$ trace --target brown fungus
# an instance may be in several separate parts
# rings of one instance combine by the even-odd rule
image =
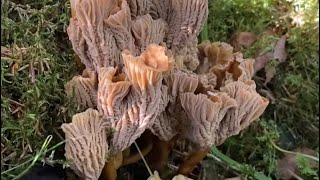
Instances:
[[[228,96],[226,93],[220,93],[216,96],[208,97],[207,95],[201,94],[196,95],[192,93],[185,93],[180,96],[182,106],[185,111],[190,119],[190,123],[187,123],[185,133],[184,135],[191,141],[197,144],[200,149],[203,149],[215,145],[216,136],[219,136],[218,131],[221,122],[226,115],[230,109],[235,108],[237,105],[236,101]]]
[[[136,44],[139,50],[138,54],[144,51],[148,45],[153,44],[157,44],[159,45],[164,40],[165,34],[167,30],[167,24],[163,19],[159,19],[155,20],[148,14],[147,14],[137,18],[133,23],[132,28],[131,27],[132,34],[135,40],[135,44]]]
[[[213,43],[205,42],[197,46],[197,37],[208,14],[208,0],[104,0],[71,0],[72,17],[68,29],[68,34],[75,52],[87,68],[82,76],[77,76],[66,85],[67,94],[71,94],[71,89],[75,89],[77,102],[86,108],[97,108],[99,113],[114,131],[108,139],[110,158],[103,171],[103,175],[109,179],[115,179],[117,169],[123,164],[130,164],[138,159],[135,155],[131,156],[129,149],[131,144],[141,136],[142,147],[146,147],[144,153],[149,153],[148,158],[157,164],[150,166],[156,169],[162,169],[166,164],[169,154],[178,138],[184,138],[198,145],[197,150],[189,155],[179,168],[178,172],[185,175],[191,172],[194,167],[206,154],[210,145],[218,145],[224,142],[226,138],[237,134],[246,127],[264,111],[269,102],[256,93],[254,83],[251,79],[253,74],[253,60],[243,58],[241,53],[234,53],[232,47],[225,43],[217,42]],[[97,155],[90,157],[94,160],[102,156]],[[88,137],[95,136],[94,132]],[[101,167],[96,168],[100,171]]]
[[[130,9],[131,15],[131,17],[134,21],[137,17],[142,16],[148,14],[150,7],[150,0],[128,0],[128,2]]]
[[[131,33],[131,27],[132,23],[130,11],[129,6],[126,0],[122,0],[120,10],[114,14],[109,16],[105,21],[107,29],[108,27],[112,33],[114,38],[115,38],[117,47],[122,51],[126,49],[130,50],[133,54],[136,54],[136,49],[134,44],[134,40]]]
[[[98,101],[98,110],[103,114],[108,116],[112,116],[119,115],[121,112],[120,107],[123,99],[128,93],[130,89],[131,84],[130,82],[125,80],[125,75],[121,74],[117,76],[115,76],[116,72],[116,69],[112,67],[108,67],[108,68],[103,67],[98,69],[98,77],[99,81],[98,90],[98,95],[97,99]]]
[[[82,76],[76,76],[72,78],[69,82],[65,84],[65,88],[66,92],[69,97],[73,97],[75,98],[75,102],[82,106],[84,108],[95,108],[97,104],[97,88],[98,84],[97,79],[96,72],[86,69],[83,72]]]
[[[226,43],[217,42],[213,43],[208,42],[204,42],[198,46],[199,52],[200,64],[196,70],[197,74],[202,74],[204,79],[206,77],[204,76],[213,77],[212,74],[214,74],[214,79],[211,79],[213,84],[210,83],[202,85],[206,86],[213,87],[217,90],[222,87],[231,82],[239,80],[244,81],[249,80],[252,78],[254,71],[254,59],[244,59],[242,53],[233,53],[233,47]],[[199,88],[202,89],[207,89],[209,88]]]
[[[209,147],[213,145],[220,145],[229,137],[237,134],[249,125],[252,121],[256,119],[262,114],[269,102],[268,100],[260,96],[255,90],[255,86],[254,81],[236,81],[228,84],[219,90],[222,92],[212,93],[208,92],[209,95],[200,94],[196,95],[192,93],[185,93],[180,95],[181,103],[190,120],[185,127],[186,130],[184,134],[187,139],[198,145],[199,150],[191,154],[180,166],[177,173],[188,174],[192,171],[196,164],[204,158]]]
[[[185,44],[194,40],[198,36],[203,25],[207,17],[208,13],[208,0],[170,0],[170,7],[168,15],[168,19],[167,21],[169,25],[169,31],[166,40],[168,47],[175,51],[181,49]]]
[[[120,65],[122,63],[120,57],[120,51],[117,47],[117,45],[112,33],[106,26],[104,22],[112,14],[116,13],[119,9],[117,2],[109,0],[108,1],[100,0],[71,0],[71,5],[72,11],[74,16],[70,19],[70,23],[67,31],[74,50],[81,60],[81,61],[88,69],[95,70],[99,67],[104,67]]]
[[[105,121],[101,118],[98,111],[92,109],[88,109],[84,112],[80,113],[73,116],[71,123],[67,124],[63,124],[61,127],[65,134],[66,139],[65,152],[66,160],[71,161],[70,166],[79,177],[90,180],[96,180],[98,179],[105,164],[106,160],[106,154],[108,153],[107,132],[107,125]]]
[[[165,77],[164,81],[167,85],[167,106],[165,111],[161,112],[156,120],[150,129],[154,134],[158,136],[160,140],[169,141],[175,135],[180,132],[178,126],[181,122],[184,115],[179,113],[182,112],[182,108],[180,104],[179,94],[187,92],[193,92],[196,90],[198,83],[198,78],[194,73],[180,71],[176,71]]]
[[[231,136],[236,135],[242,130],[247,127],[250,123],[258,118],[264,111],[269,103],[269,100],[265,98],[260,96],[255,90],[256,86],[254,81],[250,80],[245,82],[239,81],[233,82],[226,85],[225,87],[221,88],[221,92],[227,93],[231,98],[235,99],[237,103],[237,107],[229,111],[221,123],[219,131],[219,137],[217,137],[216,145],[221,145],[225,140],[225,139]]]
[[[139,57],[132,56],[128,50],[123,53],[123,57],[126,69],[125,70],[126,76],[132,85],[132,87],[126,96],[125,100],[122,101],[120,107],[121,113],[117,116],[111,117],[106,114],[104,114],[106,118],[110,118],[112,126],[115,130],[111,143],[112,144],[111,148],[112,152],[116,152],[124,150],[132,144],[134,140],[138,138],[146,129],[152,125],[155,119],[158,114],[161,101],[160,102],[162,91],[161,85],[162,79],[162,73],[169,70],[170,66],[170,58],[165,55],[165,50],[163,47],[156,45],[150,45]]]

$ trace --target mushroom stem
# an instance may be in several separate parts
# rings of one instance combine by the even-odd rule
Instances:
[[[176,140],[178,136],[173,137],[171,140],[167,141],[160,140],[158,137],[154,136],[154,140],[153,138],[154,143],[153,143],[154,145],[150,154],[148,157],[148,161],[153,170],[156,170],[161,173],[164,169],[166,164],[167,164],[169,155],[172,149],[173,149],[174,143]]]
[[[109,180],[116,180],[117,174],[117,170],[112,163],[106,163],[106,164],[103,169],[102,171],[101,178],[98,179]]]
[[[102,171],[101,175],[99,179],[106,180],[116,180],[117,176],[117,170],[121,165],[123,160],[122,153],[123,152],[120,152],[113,156],[105,165]]]
[[[180,165],[178,170],[178,174],[181,174],[186,176],[190,174],[198,163],[207,155],[210,149],[211,148],[205,148],[207,149],[200,150],[193,153],[189,155],[185,161]]]
[[[123,166],[135,163],[140,160],[141,160],[141,155],[137,152],[133,154],[128,156],[125,158],[124,159],[122,165]],[[153,146],[153,144],[151,140],[141,151],[142,155],[145,156],[152,150]]]

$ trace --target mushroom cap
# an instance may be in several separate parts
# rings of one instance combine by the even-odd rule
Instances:
[[[199,52],[200,64],[196,70],[197,73],[202,74],[206,74],[203,76],[214,74],[215,78],[212,84],[205,85],[213,87],[217,90],[222,87],[231,82],[239,80],[243,81],[250,80],[254,73],[254,59],[244,59],[242,53],[238,52],[239,53],[233,53],[233,47],[226,43],[218,42],[211,43],[209,42],[204,42],[198,46]]]
[[[133,23],[131,28],[132,34],[135,40],[135,43],[137,47],[139,53],[143,52],[146,48],[147,46],[151,44],[155,44],[159,45],[160,43],[164,41],[164,38],[168,28],[167,22],[162,19],[158,19],[156,20],[152,19],[151,15],[150,14],[146,14],[137,18]]]
[[[71,123],[67,124],[63,124],[61,127],[65,134],[66,141],[65,148],[65,155],[67,160],[71,161],[70,166],[78,176],[87,179],[97,180],[98,179],[105,164],[106,160],[106,155],[108,151],[107,136],[107,125],[105,121],[101,118],[98,111],[90,108],[84,112],[74,115]]]
[[[165,100],[163,101],[166,102],[166,109],[163,108],[163,111],[159,111],[159,115],[150,128],[151,132],[159,137],[159,139],[167,141],[180,132],[180,127],[179,126],[182,122],[184,120],[185,114],[181,114],[183,113],[179,97],[179,94],[187,92],[193,92],[196,90],[198,83],[198,76],[190,72],[186,72],[178,70],[171,73],[164,78],[164,81],[168,88],[164,93],[168,93],[164,95],[160,98]]]
[[[259,117],[263,113],[269,102],[268,100],[260,96],[255,90],[255,85],[254,81],[248,81],[244,82],[240,81],[236,81],[228,84],[220,89],[220,92],[214,93],[209,93],[209,95],[201,94],[196,95],[192,93],[185,93],[180,95],[181,103],[183,108],[190,119],[189,123],[186,126],[186,132],[185,136],[190,140],[202,148],[209,147],[213,145],[219,145],[223,143],[225,139],[231,136],[236,135],[242,130],[248,126],[251,122]]]
[[[165,53],[165,48],[155,44],[150,44],[146,49],[140,56],[136,57],[133,56],[130,51],[125,50],[122,54],[124,61],[126,69],[126,73],[129,80],[138,91],[142,91],[146,90],[148,86],[154,86],[155,82],[159,82],[162,77],[162,72],[168,71],[170,69],[172,61]]]
[[[129,0],[128,2],[130,9],[131,15],[131,19],[135,20],[136,19],[138,18],[136,17],[142,16],[148,14],[148,13],[150,10],[150,0]],[[157,17],[156,19],[158,19]]]
[[[104,22],[110,16],[114,14],[120,10],[116,1],[92,0],[71,0],[71,11],[73,12],[73,16],[70,20],[70,23],[68,27],[67,32],[73,48],[75,52],[79,57],[84,65],[89,69],[94,70],[98,67],[103,67],[114,66],[122,64],[120,56],[120,51],[117,46],[114,36],[109,28],[106,27]]]
[[[99,87],[98,92],[100,104],[98,106],[102,112],[106,121],[110,122],[115,131],[111,140],[111,146],[110,150],[112,154],[114,154],[127,148],[144,132],[146,128],[150,127],[154,122],[159,113],[159,109],[164,109],[166,105],[165,98],[163,92],[167,92],[167,88],[161,85],[163,78],[162,73],[169,70],[170,66],[170,58],[165,53],[165,48],[151,43],[141,55],[136,57],[130,54],[130,51],[124,51],[123,56],[125,64],[125,81],[112,82],[112,80],[116,71],[113,67],[105,68],[100,68],[99,75]],[[132,86],[128,87],[130,83]]]
[[[180,95],[181,103],[182,106],[188,116],[190,120],[185,126],[186,128],[184,134],[189,140],[197,144],[201,148],[210,147],[216,143],[216,136],[219,136],[218,131],[220,123],[228,111],[228,110],[236,107],[237,105],[235,100],[231,98],[225,93],[220,93],[216,96],[208,97],[207,95],[201,94],[196,95],[192,93],[185,93]]]
[[[175,51],[181,49],[184,45],[193,40],[198,36],[203,25],[208,15],[208,0],[170,0],[170,3],[167,21],[169,25],[169,31],[166,40],[168,47]]]
[[[84,69],[82,76],[77,76],[73,77],[70,81],[65,84],[65,88],[66,92],[69,97],[75,97],[75,102],[80,105],[84,108],[95,108],[97,104],[97,99],[96,101],[97,95],[97,88],[98,84],[96,72],[88,69]]]
[[[134,39],[131,33],[131,29],[132,23],[130,9],[128,4],[126,0],[121,0],[123,1],[117,1],[122,3],[121,4],[119,11],[114,14],[109,16],[105,21],[106,27],[109,28],[112,33],[114,38],[115,38],[117,46],[118,47],[120,51],[122,51],[126,49],[130,50],[132,53],[136,54],[136,48],[134,44]]]
[[[117,76],[115,76],[116,72],[116,68],[110,67],[107,68],[103,67],[98,69],[98,77],[99,81],[98,90],[98,109],[103,115],[108,116],[115,116],[121,114],[120,110],[121,102],[123,99],[128,93],[130,89],[129,89],[131,85],[131,82],[125,80],[125,76],[124,74],[120,74]]]

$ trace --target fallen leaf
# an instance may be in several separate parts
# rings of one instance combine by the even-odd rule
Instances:
[[[275,46],[274,49],[273,58],[278,60],[279,63],[281,63],[285,62],[287,58],[287,54],[285,48],[286,39],[287,39],[286,35],[283,35],[278,41]]]
[[[262,54],[255,58],[254,69],[255,74],[257,72],[264,68],[272,59],[273,58],[273,54],[272,52],[269,52]]]
[[[237,33],[231,37],[230,41],[229,41],[232,46],[234,47],[234,51],[241,51],[241,50],[243,47],[246,48],[250,47],[257,39],[257,36],[252,32],[239,32],[241,33]]]
[[[272,65],[270,61],[275,60],[279,63],[277,65],[286,61],[287,57],[286,48],[285,50],[285,45],[287,37],[286,35],[283,35],[275,44],[273,48],[273,52],[270,51],[262,54],[258,56],[255,58],[254,71],[255,73],[263,69],[265,70],[266,76],[264,84],[265,86],[268,82],[269,83],[276,73],[276,65]]]
[[[276,73],[276,67],[272,65],[270,63],[266,65],[265,68],[265,77],[266,75],[264,85],[265,85],[269,82],[270,82],[272,78],[273,78]]]
[[[286,180],[290,180],[290,179],[299,177],[299,171],[296,160],[297,155],[295,154],[291,154],[287,153],[282,159],[278,161],[278,165],[277,170],[279,175],[281,179]],[[298,148],[293,152],[297,152],[309,155],[316,156],[317,156],[317,153],[314,151],[310,149],[303,147],[302,148]],[[318,163],[313,160],[310,160],[310,166],[314,168],[318,168]]]

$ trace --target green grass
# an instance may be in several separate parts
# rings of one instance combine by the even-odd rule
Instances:
[[[305,0],[209,0],[209,16],[206,28],[208,34],[200,38],[215,41],[227,41],[235,32],[250,31],[260,35],[268,28],[276,28],[276,33],[272,35],[259,37],[257,42],[251,47],[243,51],[245,57],[254,57],[258,52],[270,50],[272,41],[279,38],[284,32],[289,35],[287,43],[288,59],[286,63],[277,66],[277,74],[267,86],[263,86],[259,79],[260,74],[256,76],[258,90],[264,89],[273,94],[276,100],[274,104],[270,104],[260,121],[252,124],[248,129],[238,136],[228,139],[223,145],[217,148],[225,155],[237,162],[241,168],[236,170],[248,179],[253,179],[258,172],[272,178],[277,178],[276,172],[277,160],[284,156],[283,152],[278,150],[274,145],[287,150],[292,150],[297,147],[304,146],[319,151],[319,145],[319,89],[319,59],[318,48],[319,24],[313,19],[318,18],[318,2]],[[63,150],[60,126],[62,122],[67,122],[76,111],[64,91],[64,83],[76,74],[72,48],[65,31],[69,21],[70,8],[69,1],[64,0],[59,2],[50,0],[41,1],[23,0],[1,0],[1,46],[9,49],[9,55],[1,54],[1,178],[8,179],[21,175],[37,161],[44,161],[48,163],[64,163]],[[305,24],[300,27],[291,24],[290,16],[300,12],[305,19]],[[315,177],[316,171],[306,168],[300,169],[307,178]],[[305,163],[305,159],[299,157],[299,163],[302,167]],[[293,6],[299,7],[303,11],[295,12]],[[34,75],[30,76],[30,66],[34,69]],[[15,73],[12,72],[12,66],[16,67]],[[49,155],[54,152],[53,160]]]
[[[74,113],[72,105],[66,96],[64,90],[64,84],[68,79],[75,74],[75,64],[72,58],[72,51],[70,43],[65,33],[65,29],[69,20],[69,5],[64,1],[55,2],[51,1],[26,1],[19,4],[13,1],[1,0],[1,25],[2,29],[1,33],[2,47],[6,47],[10,51],[8,55],[1,54],[1,151],[1,177],[5,179],[10,179],[22,173],[31,163],[30,159],[44,160],[44,156],[40,153],[45,140],[49,135],[53,135],[53,139],[46,146],[50,147],[63,140],[58,135],[60,132],[59,127],[62,122],[66,122]],[[12,69],[14,63],[17,68],[13,74]],[[25,49],[25,52],[20,53],[21,49]],[[6,170],[10,170],[8,173],[2,173]],[[63,158],[63,155],[56,155]],[[27,161],[30,162],[22,164]]]

